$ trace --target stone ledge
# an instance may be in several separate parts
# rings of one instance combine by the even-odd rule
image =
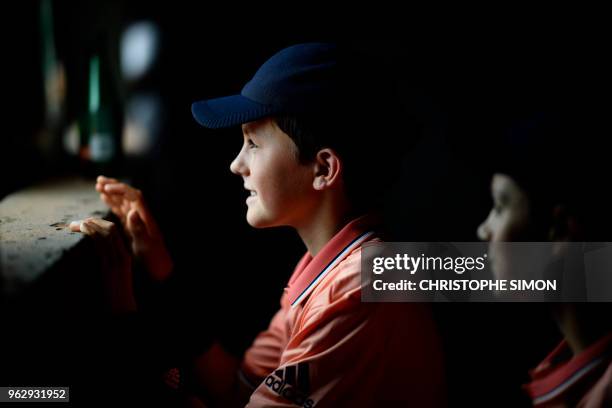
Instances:
[[[71,178],[51,181],[16,192],[4,198],[0,204],[0,296],[11,297],[18,295],[42,277],[46,271],[50,270],[63,258],[64,254],[76,247],[78,243],[84,239],[82,234],[70,232],[68,224],[72,221],[92,216],[105,217],[110,213],[94,188],[95,179]]]

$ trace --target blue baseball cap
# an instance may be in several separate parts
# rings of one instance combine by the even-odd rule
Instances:
[[[192,104],[192,113],[197,122],[206,128],[226,128],[257,120],[269,116],[285,114],[313,113],[332,109],[342,91],[338,74],[341,63],[339,46],[329,43],[307,43],[291,46],[282,50],[266,61],[237,95],[199,101]]]

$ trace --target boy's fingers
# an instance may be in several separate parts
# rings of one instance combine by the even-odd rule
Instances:
[[[104,187],[106,184],[113,183],[118,183],[120,182],[116,179],[106,177],[101,175],[97,177],[96,181],[96,185],[95,187],[98,192],[102,192],[104,191]]]
[[[121,262],[122,257],[128,256],[126,250],[119,234],[113,232],[115,224],[109,221],[97,218],[88,218],[81,221],[74,221],[70,223],[69,227],[71,231],[79,231],[86,235],[90,236],[94,240],[96,250],[101,259],[103,269],[114,268]]]
[[[157,234],[157,228],[154,221],[151,217],[149,213],[140,190],[123,183],[117,182],[119,183],[113,183],[105,184],[103,193],[108,197],[102,199],[107,203],[116,214],[121,214],[123,223],[123,216],[128,214],[128,212],[135,209],[131,206],[135,204],[135,208],[138,213],[140,219],[149,233],[153,235]],[[113,204],[117,207],[116,210],[112,208]]]
[[[130,202],[134,203],[139,214],[140,218],[147,227],[148,228],[152,228],[153,222],[143,199],[141,191],[123,183],[118,183],[114,184],[106,184],[103,191],[109,195],[116,194],[117,199],[119,195],[128,200],[123,200],[120,209],[126,213],[132,209]]]
[[[84,226],[88,229],[92,231],[92,232],[93,233],[89,235],[97,234],[104,237],[108,236],[110,232],[109,229],[102,226],[93,219],[89,218],[89,219],[84,220],[82,224],[81,225],[81,229],[82,231]]]
[[[81,232],[80,228],[81,222],[82,221],[72,221],[69,225],[70,230],[73,232]]]
[[[95,244],[94,246],[97,253],[100,258],[103,270],[113,270],[116,262],[115,257],[116,252],[114,248],[115,244],[112,235],[109,240],[109,231],[104,228],[94,221],[94,219],[85,219],[81,224],[81,231],[92,238]]]
[[[134,237],[140,237],[144,235],[147,231],[146,226],[140,216],[137,210],[132,210],[128,213],[127,220],[127,227]]]
[[[87,235],[92,235],[98,232],[98,230],[91,225],[91,219],[85,219],[87,220],[73,221],[71,222],[69,226],[70,230],[74,232],[81,232]]]
[[[84,221],[95,224],[103,230],[109,232],[114,228],[115,228],[115,224],[113,222],[109,221],[99,218],[88,218]]]
[[[116,226],[113,222],[98,218],[89,218],[84,221],[85,226],[95,231],[94,238],[98,239],[102,238],[107,246],[110,245],[109,250],[111,247],[114,252],[124,254],[124,249],[122,245],[121,239],[119,234],[114,233]]]
[[[113,222],[98,218],[92,218],[87,220],[91,226],[95,228],[100,235],[106,238],[110,237],[110,242],[116,251],[123,253],[124,251],[123,243],[120,235],[116,229],[116,225]]]
[[[96,180],[98,184],[99,183],[107,183],[111,182],[114,183],[118,183],[118,180],[114,178],[110,178],[102,175],[99,175]]]
[[[120,194],[118,193],[124,194],[131,189],[130,188],[130,187],[123,183],[105,183],[104,186],[104,191],[108,193],[115,194]]]
[[[86,235],[93,236],[95,236],[96,232],[86,221],[82,221],[79,226],[79,230]]]
[[[127,215],[131,208],[132,207],[130,202],[126,200],[123,200],[119,205],[120,208],[123,213]]]
[[[139,190],[135,189],[134,188],[123,183],[111,183],[104,185],[104,192],[110,194],[123,194],[128,200],[133,201],[139,200],[141,198],[141,194]]]

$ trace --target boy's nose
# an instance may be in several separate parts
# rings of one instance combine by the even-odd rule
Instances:
[[[230,164],[230,171],[235,174],[238,175],[245,175],[246,169],[246,167],[243,162],[241,153],[239,153]]]
[[[477,235],[480,240],[485,241],[489,241],[490,239],[490,231],[487,224],[487,220],[486,220],[480,224],[477,229]]]
[[[230,164],[230,171],[235,174],[239,176],[239,172],[238,157],[234,158]]]

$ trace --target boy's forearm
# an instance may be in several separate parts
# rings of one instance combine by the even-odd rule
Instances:
[[[241,359],[231,354],[224,350],[220,343],[215,342],[207,351],[196,358],[193,367],[195,384],[200,394],[206,402],[213,406],[230,407],[244,407],[248,401],[253,390],[242,384],[238,375]]]
[[[164,281],[170,277],[174,269],[174,265],[172,260],[169,254],[165,251],[159,251],[155,253],[148,256],[144,257],[143,262],[151,278],[156,281]]]

